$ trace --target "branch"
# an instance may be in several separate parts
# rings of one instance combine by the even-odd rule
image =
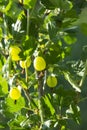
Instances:
[[[44,122],[43,115],[43,109],[41,101],[41,97],[43,96],[43,82],[44,72],[37,72],[38,82],[38,95],[39,101],[38,99],[39,111],[41,119],[41,128],[43,123]]]

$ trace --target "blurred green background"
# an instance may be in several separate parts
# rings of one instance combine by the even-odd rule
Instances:
[[[76,62],[82,59],[82,57],[84,61],[84,56],[86,59],[87,55],[86,56],[87,51],[86,50],[84,55],[84,46],[86,49],[87,45],[87,36],[82,33],[79,31],[79,33],[77,33],[77,40],[76,45],[75,43],[72,47],[71,56],[69,57],[71,61],[76,61]],[[87,128],[87,99],[84,100],[79,103],[79,104],[81,112],[80,115],[81,113],[81,124],[77,126],[77,124],[73,122],[74,123],[70,122],[69,121],[70,125],[70,129],[73,130],[86,130]],[[83,98],[87,97],[87,76],[83,85],[81,96]]]

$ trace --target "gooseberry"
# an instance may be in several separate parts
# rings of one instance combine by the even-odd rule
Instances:
[[[20,65],[22,68],[26,68],[30,67],[31,63],[31,60],[29,56],[26,60],[20,61]]]
[[[20,98],[21,94],[20,90],[16,87],[12,87],[14,88],[11,88],[9,95],[13,100],[16,100]]]
[[[50,75],[52,76],[48,76],[47,81],[47,85],[50,87],[55,87],[57,84],[57,77],[56,79],[55,75]]]
[[[21,51],[21,49],[17,46],[11,46],[9,51],[9,55],[10,54],[13,61],[17,61],[21,59],[19,55],[19,54]]]
[[[34,60],[34,67],[37,71],[41,71],[45,69],[46,67],[46,62],[43,57],[39,56],[37,56]]]

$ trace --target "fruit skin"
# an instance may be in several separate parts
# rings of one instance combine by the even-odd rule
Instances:
[[[34,59],[34,67],[37,71],[41,71],[45,69],[46,67],[46,63],[44,59],[42,58],[44,57],[38,56]]]
[[[20,98],[21,94],[20,90],[16,87],[12,87],[14,88],[11,88],[9,95],[13,100],[18,100]]]
[[[17,46],[11,46],[9,52],[11,55],[19,54],[21,51],[21,49]]]
[[[54,87],[57,85],[57,79],[54,75],[52,76],[48,76],[47,80],[47,84],[48,86],[53,88]]]
[[[27,68],[30,67],[31,63],[31,60],[29,56],[26,60],[22,61],[20,61],[20,65],[23,69],[27,67]]]
[[[21,59],[19,55],[19,54],[21,51],[21,49],[17,46],[11,46],[9,50],[9,54],[10,54],[13,61],[17,61]]]
[[[19,61],[21,59],[19,55],[13,55],[11,56],[12,60],[13,61]]]

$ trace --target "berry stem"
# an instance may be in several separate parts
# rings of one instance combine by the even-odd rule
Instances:
[[[25,63],[25,80],[27,84],[28,82],[28,72],[27,63]],[[26,97],[29,102],[30,102],[30,97],[29,93],[27,89],[24,89],[24,92]]]

